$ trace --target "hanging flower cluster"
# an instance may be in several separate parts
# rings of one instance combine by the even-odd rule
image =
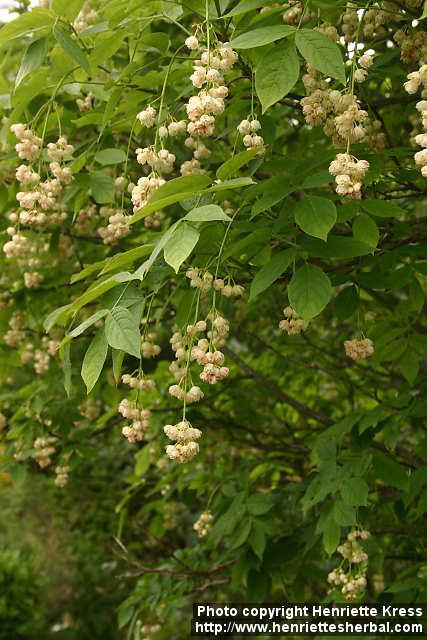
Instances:
[[[417,109],[421,115],[424,132],[415,136],[415,143],[424,148],[420,151],[416,152],[414,158],[417,165],[421,167],[421,173],[423,177],[427,177],[427,100],[423,98],[427,98],[427,65],[422,65],[419,70],[409,73],[407,77],[407,81],[404,85],[406,91],[410,94],[415,94],[421,89],[423,99],[416,104]]]
[[[282,311],[286,319],[279,321],[279,328],[283,331],[290,335],[297,335],[306,330],[309,326],[309,322],[299,317],[295,310],[288,306]]]
[[[370,532],[365,530],[354,530],[349,533],[346,542],[337,548],[338,553],[343,556],[347,569],[340,567],[329,573],[328,578],[328,582],[335,587],[338,587],[347,600],[353,600],[362,595],[366,588],[367,584],[366,578],[368,555],[364,550],[362,546],[357,540],[357,538],[365,542],[370,536]]]
[[[200,438],[202,434],[200,430],[192,427],[189,421],[185,419],[174,425],[168,425],[164,426],[164,433],[169,439],[175,442],[175,444],[166,446],[166,455],[171,459],[181,463],[185,463],[196,455],[199,451],[199,446],[196,440]]]
[[[212,526],[213,519],[213,515],[208,511],[201,513],[201,514],[196,522],[194,523],[193,528],[200,539],[207,536]]]
[[[237,127],[238,132],[242,137],[243,144],[247,149],[256,148],[260,148],[258,155],[263,155],[264,151],[264,138],[257,133],[261,128],[261,123],[256,119],[243,119]]]
[[[369,162],[365,160],[359,160],[347,153],[339,153],[329,167],[329,173],[335,177],[336,187],[336,192],[340,195],[347,196],[360,200],[364,177],[369,168]]]
[[[54,444],[57,440],[57,438],[50,436],[46,437],[40,437],[35,440],[33,445],[34,451],[32,456],[39,466],[40,468],[44,468],[50,465],[52,461],[51,457],[52,457],[55,452]]]
[[[344,347],[346,355],[352,359],[356,361],[364,359],[370,356],[374,353],[374,348],[373,343],[370,339],[367,338],[359,340],[357,339],[348,340],[344,341]]]
[[[68,482],[70,467],[68,466],[57,466],[55,469],[56,477],[54,481],[55,485],[61,488],[63,488]]]
[[[230,298],[240,298],[244,293],[244,288],[242,285],[232,284],[230,278],[215,278],[209,271],[203,272],[200,268],[192,267],[186,271],[186,276],[190,281],[190,287],[198,289],[203,293],[206,293],[213,289],[225,297]]]
[[[124,398],[119,404],[118,411],[123,417],[129,419],[132,425],[123,427],[122,434],[127,438],[130,443],[134,443],[143,440],[146,431],[150,425],[150,412],[148,409],[138,408],[136,402]]]

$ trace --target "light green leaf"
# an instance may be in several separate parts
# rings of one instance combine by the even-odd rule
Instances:
[[[366,214],[360,214],[353,220],[352,229],[353,235],[356,240],[363,242],[373,248],[377,246],[380,236],[378,227],[372,218]]]
[[[46,53],[46,38],[40,38],[29,45],[22,59],[21,63],[15,82],[15,89],[19,86],[23,79],[39,67],[43,63]]]
[[[58,43],[69,57],[70,57],[89,74],[90,72],[90,67],[88,59],[84,50],[80,48],[76,41],[72,39],[65,29],[59,25],[55,25],[53,29],[53,35]]]
[[[88,395],[96,383],[102,371],[107,354],[108,346],[105,334],[103,327],[95,336],[91,342],[85,354],[82,365],[81,374],[82,378],[86,385]]]
[[[96,171],[91,173],[90,178],[90,186],[93,199],[99,204],[113,203],[115,195],[115,186],[112,177],[107,173],[103,171]]]
[[[298,202],[295,208],[295,223],[307,234],[321,239],[326,241],[329,232],[334,225],[337,219],[337,212],[334,203],[329,199],[317,196],[307,196]]]
[[[71,21],[76,17],[83,6],[86,0],[52,0],[51,7],[52,11],[57,15],[64,18],[69,21]]]
[[[241,0],[238,5],[228,12],[224,17],[228,17],[240,15],[245,13],[268,5],[268,0]]]
[[[250,49],[266,45],[275,41],[286,37],[295,32],[296,28],[288,25],[275,25],[267,27],[262,27],[239,35],[235,38],[231,40],[231,45],[233,49]]]
[[[195,208],[185,215],[184,220],[196,222],[204,222],[220,220],[223,221],[230,221],[231,219],[223,210],[222,208],[217,205],[206,205],[199,207]]]
[[[35,8],[30,11],[22,13],[21,15],[14,20],[2,26],[0,30],[0,47],[2,47],[10,41],[32,33],[36,34],[51,28],[54,23],[55,19],[54,15],[48,10],[40,8]]]
[[[338,80],[344,85],[346,84],[345,68],[341,52],[337,44],[333,43],[326,35],[318,31],[310,29],[301,29],[297,31],[295,40],[297,47],[304,59],[316,69],[322,73]]]
[[[427,17],[427,0],[424,0],[424,6],[422,14],[419,19],[420,20],[426,19]]]
[[[101,309],[96,312],[91,316],[85,320],[76,327],[68,334],[64,337],[60,344],[60,347],[70,342],[73,338],[78,336],[82,334],[85,330],[97,322],[104,317],[108,313],[108,309]]]
[[[164,248],[164,259],[175,271],[177,274],[181,265],[189,256],[199,240],[199,232],[192,226],[183,222],[177,226],[171,236],[168,240]]]
[[[219,167],[216,173],[217,179],[224,180],[228,178],[232,175],[236,173],[239,169],[256,156],[259,151],[260,150],[256,148],[252,148],[241,152],[230,158]]]
[[[294,275],[288,287],[288,295],[290,304],[297,313],[304,319],[309,320],[319,314],[323,310],[330,300],[332,295],[332,287],[329,278],[319,267],[309,264],[304,264]]]
[[[115,349],[122,350],[138,358],[140,357],[140,340],[141,340],[138,320],[135,317],[127,308],[118,306],[112,309],[106,317],[105,324],[105,333],[108,344]]]
[[[96,153],[95,158],[96,161],[103,165],[111,165],[121,163],[126,161],[126,154],[123,150],[115,148],[108,148],[100,151]]]
[[[249,301],[251,301],[273,284],[286,270],[289,266],[294,258],[296,252],[292,249],[288,249],[277,254],[265,265],[261,268],[255,276],[251,284],[250,291]]]
[[[279,44],[271,50],[267,51],[258,64],[255,73],[255,89],[261,103],[263,113],[271,106],[288,94],[295,85],[298,80],[300,68],[300,63],[296,51],[294,42],[290,40]]]

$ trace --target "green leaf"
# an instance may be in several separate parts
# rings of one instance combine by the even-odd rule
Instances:
[[[44,60],[46,53],[46,47],[47,43],[46,38],[40,38],[29,45],[22,59],[20,67],[15,80],[15,89],[19,86],[23,79],[39,67],[40,67]]]
[[[248,498],[247,505],[248,511],[253,515],[262,515],[268,512],[272,507],[274,503],[274,498],[270,494],[264,493],[255,493]]]
[[[229,17],[243,14],[250,11],[263,7],[269,4],[266,0],[241,0],[238,5],[228,12],[224,17]]]
[[[230,221],[231,219],[223,210],[222,208],[217,205],[206,205],[192,209],[189,213],[184,216],[183,220],[191,221],[196,222],[206,222],[219,220],[222,221]]]
[[[322,73],[338,80],[344,85],[346,84],[345,68],[341,52],[338,46],[334,43],[324,34],[318,31],[310,29],[301,29],[297,31],[295,40],[297,47],[304,59],[316,69]]]
[[[176,227],[164,247],[164,260],[178,273],[180,266],[189,256],[198,242],[200,234],[194,227],[186,223],[182,223]]]
[[[96,203],[101,204],[110,203],[114,201],[115,193],[115,186],[112,177],[107,173],[103,171],[96,171],[91,173],[90,180],[90,185],[92,196]]]
[[[329,232],[335,224],[337,217],[337,212],[334,203],[329,199],[317,196],[307,196],[298,202],[295,208],[295,223],[307,234],[321,239],[326,241]]]
[[[288,94],[295,85],[299,78],[300,64],[296,51],[294,42],[290,40],[279,44],[271,50],[267,51],[258,64],[255,73],[255,89],[261,103],[263,114],[271,106]]]
[[[125,353],[124,351],[112,348],[112,355],[113,373],[116,383],[120,382],[120,377],[122,365]]]
[[[81,374],[82,378],[86,385],[88,394],[90,393],[97,381],[102,371],[107,354],[108,349],[108,345],[103,327],[95,336],[91,342],[85,354],[82,365]]]
[[[397,217],[405,214],[405,210],[392,201],[378,200],[361,200],[360,204],[363,209],[370,214],[376,217],[384,218],[391,217]]]
[[[259,559],[262,560],[266,545],[266,539],[265,532],[262,526],[259,522],[255,521],[252,528],[248,541],[252,549]]]
[[[287,269],[295,257],[295,251],[292,249],[288,249],[277,254],[265,265],[261,268],[255,276],[251,284],[250,291],[249,301],[251,301],[273,284]]]
[[[329,518],[328,522],[323,531],[323,544],[326,551],[331,556],[333,552],[334,553],[340,542],[341,528],[339,524],[337,524],[333,518]]]
[[[287,25],[274,25],[272,26],[259,28],[239,35],[230,42],[233,49],[250,49],[266,45],[290,35],[295,32],[295,27]]]
[[[86,0],[52,0],[51,7],[52,11],[57,15],[65,18],[66,20],[71,21],[77,16],[84,4]]]
[[[126,161],[126,154],[123,150],[115,148],[108,148],[100,151],[96,153],[95,158],[96,161],[104,166],[118,164]]]
[[[140,357],[140,342],[141,340],[138,320],[135,317],[127,308],[118,306],[112,308],[106,317],[105,324],[105,333],[108,344],[115,349],[122,350],[138,358]]]
[[[373,248],[377,246],[380,236],[378,227],[372,218],[366,214],[360,214],[353,220],[352,229],[353,235],[355,239],[368,245]]]
[[[80,47],[75,40],[73,40],[64,28],[56,24],[53,29],[53,35],[58,43],[69,57],[71,58],[89,74],[90,74],[90,67],[88,59],[85,52]]]
[[[256,148],[252,148],[241,152],[230,158],[219,167],[216,173],[217,178],[221,180],[225,180],[235,173],[243,166],[252,159],[253,159],[260,150]]]
[[[373,463],[374,470],[376,477],[388,485],[389,485],[398,489],[407,490],[409,485],[409,481],[408,476],[403,467],[399,463],[392,459],[391,454],[387,455],[383,453],[376,452],[374,456]]]
[[[427,0],[424,0],[424,6],[422,14],[419,19],[419,20],[423,20],[423,19],[427,18]]]
[[[75,337],[81,335],[85,330],[97,322],[104,317],[108,313],[108,309],[101,309],[85,320],[76,327],[67,335],[63,339],[60,346],[64,345],[71,341]]]
[[[304,319],[309,320],[317,315],[325,308],[332,296],[332,287],[329,278],[319,267],[309,264],[304,264],[294,275],[288,287],[288,295],[290,304],[295,311]]]
[[[70,397],[72,382],[71,378],[72,372],[70,352],[70,345],[68,344],[61,349],[60,349],[62,361],[63,377],[63,382],[64,388],[68,397]]]
[[[35,8],[30,11],[22,13],[21,15],[14,20],[2,26],[0,30],[0,47],[2,47],[10,41],[32,33],[36,34],[51,28],[54,23],[55,19],[52,13],[45,9],[39,8]]]
[[[356,515],[355,508],[351,505],[344,502],[340,500],[337,500],[334,505],[334,518],[336,523],[342,526],[351,526],[356,524]]]
[[[68,21],[72,21],[78,14],[82,8],[85,3],[85,0],[51,0],[51,9],[56,15],[64,18]]]
[[[369,489],[368,484],[361,478],[352,478],[345,480],[340,488],[340,492],[343,500],[346,503],[353,506],[365,506],[367,505]]]
[[[236,530],[230,539],[229,549],[232,550],[236,549],[245,543],[250,533],[252,525],[252,519],[249,517],[245,517],[240,523]]]

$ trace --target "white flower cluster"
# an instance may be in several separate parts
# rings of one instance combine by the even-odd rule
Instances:
[[[10,318],[8,322],[10,329],[4,333],[3,339],[6,345],[15,348],[19,346],[22,341],[24,337],[25,321],[23,315],[20,311],[15,311]]]
[[[145,148],[140,148],[136,149],[137,158],[137,162],[142,165],[148,164],[152,169],[158,173],[170,173],[173,171],[175,159],[175,155],[171,154],[168,150],[162,149],[158,152],[154,151],[154,147],[147,147]]]
[[[168,391],[171,396],[176,398],[181,401],[185,400],[187,404],[198,402],[204,398],[204,394],[200,387],[194,385],[188,390],[190,391],[185,392],[180,385],[174,385],[170,386]]]
[[[148,199],[152,193],[165,183],[164,179],[157,177],[144,177],[139,178],[137,185],[130,183],[128,186],[129,191],[131,192],[131,196],[134,207],[133,206],[134,213],[135,213],[147,204]]]
[[[360,339],[362,340],[355,339],[344,341],[344,347],[346,355],[352,359],[356,361],[364,359],[370,356],[374,353],[374,349],[373,342],[369,339]]]
[[[42,140],[34,134],[31,130],[21,123],[11,125],[10,129],[19,141],[15,146],[15,148],[18,154],[19,158],[32,162],[37,159],[39,153],[42,145]]]
[[[421,115],[424,132],[415,136],[415,143],[424,148],[420,151],[416,152],[414,158],[417,165],[421,167],[421,173],[423,177],[427,177],[427,98],[427,71],[427,65],[422,65],[418,71],[410,73],[407,77],[408,79],[404,86],[406,91],[410,94],[415,94],[421,87],[422,91],[421,95],[423,99],[416,104],[417,109]]]
[[[129,218],[123,211],[118,210],[108,218],[108,225],[105,227],[98,228],[98,233],[103,240],[103,244],[116,244],[121,239],[130,234]]]
[[[66,157],[72,154],[74,147],[68,143],[65,137],[61,136],[56,143],[47,144],[48,155],[51,160],[49,168],[53,178],[40,182],[39,174],[26,165],[20,165],[16,170],[16,178],[21,185],[35,187],[31,190],[17,192],[16,198],[23,210],[18,214],[10,214],[9,218],[13,221],[19,221],[24,224],[31,226],[41,225],[48,221],[55,224],[62,222],[67,216],[65,212],[59,212],[60,206],[60,198],[63,186],[70,183],[73,179],[70,168],[60,164]],[[25,128],[25,124],[19,123],[11,126],[11,131],[22,141],[16,145],[18,155],[22,158],[32,161],[38,156],[42,145],[41,139],[34,136],[30,130]],[[48,219],[46,214],[48,210],[52,211]],[[42,211],[33,208],[38,205]]]
[[[148,128],[153,127],[156,121],[157,114],[156,109],[150,106],[145,109],[137,114],[137,118],[142,125]]]
[[[76,103],[78,108],[81,113],[84,113],[89,111],[92,110],[93,104],[92,105],[93,99],[93,95],[89,92],[83,99],[81,98],[77,98]]]
[[[101,402],[93,398],[87,398],[84,402],[78,405],[78,410],[81,415],[88,420],[92,421],[99,417],[101,410]]]
[[[155,389],[155,382],[152,380],[147,378],[138,376],[138,377],[127,374],[123,374],[121,379],[123,383],[127,385],[131,388],[141,390],[151,391]]]
[[[288,306],[282,311],[286,319],[279,321],[279,328],[283,331],[290,335],[297,335],[306,330],[309,326],[309,322],[299,317],[295,310]]]
[[[347,142],[356,143],[367,140],[377,148],[383,148],[385,144],[385,134],[377,130],[382,124],[378,121],[372,122],[367,111],[361,109],[356,99],[349,93],[343,93],[330,87],[323,77],[315,68],[308,64],[306,73],[303,77],[303,82],[306,88],[307,96],[301,99],[301,105],[307,124],[318,126],[322,124],[325,135],[332,138],[333,143],[337,146],[345,146]],[[367,59],[371,56],[366,56],[363,63],[369,65]]]
[[[225,297],[232,298],[240,298],[244,292],[244,287],[241,285],[232,284],[221,278],[216,278],[208,271],[204,272],[198,268],[192,267],[186,271],[186,276],[190,281],[190,287],[199,289],[202,293],[206,293],[212,289],[212,288],[220,293]]]
[[[38,288],[40,285],[44,280],[44,276],[40,273],[36,271],[32,271],[34,272],[24,272],[23,276],[24,280],[24,284],[26,288]]]
[[[364,176],[369,168],[369,162],[365,160],[359,160],[347,153],[339,153],[329,166],[329,171],[331,175],[335,176],[336,188],[336,192],[340,195],[347,195],[360,200]]]
[[[163,125],[159,127],[159,136],[161,140],[165,140],[168,136],[173,137],[177,137],[184,136],[187,131],[187,123],[184,119],[179,121],[171,121],[167,126]]]
[[[393,19],[395,15],[394,10],[383,10],[376,6],[371,9],[365,10],[360,16],[358,9],[350,3],[343,16],[343,25],[342,29],[344,36],[346,42],[353,42],[357,40],[357,35],[359,31],[359,39],[363,37],[365,40],[369,40],[376,36],[387,36],[386,24]]]
[[[148,409],[138,408],[135,402],[124,398],[120,403],[117,411],[124,417],[131,420],[131,425],[123,427],[122,434],[127,438],[130,443],[134,443],[143,440],[145,432],[150,425],[149,419],[150,415],[150,411]]]
[[[207,536],[212,526],[213,519],[213,515],[208,511],[201,513],[201,514],[196,522],[194,523],[193,528],[197,534],[198,538],[202,538]]]
[[[400,47],[401,55],[401,60],[406,63],[420,62],[427,60],[427,34],[425,30],[415,31],[410,32],[403,29],[400,29],[395,32],[393,37]]]
[[[362,541],[366,541],[370,536],[370,532],[365,530],[354,530],[349,533],[346,542],[338,547],[337,550],[348,564],[348,571],[345,571],[341,566],[328,574],[328,582],[335,587],[339,587],[346,600],[352,600],[361,595],[366,588],[367,584],[366,578],[368,555],[357,540],[359,537]],[[355,572],[352,566],[356,564],[358,566]]]
[[[55,485],[61,488],[63,488],[68,482],[70,467],[68,466],[57,466],[55,469],[56,477],[54,481]]]
[[[151,230],[158,230],[161,226],[165,218],[165,214],[161,210],[149,215],[144,217],[144,226]]]
[[[354,73],[354,78],[356,82],[361,83],[365,81],[368,75],[368,71],[370,67],[371,67],[373,63],[373,59],[372,55],[368,54],[364,54],[358,58],[359,69],[358,67]]]
[[[192,427],[189,421],[185,420],[185,419],[175,425],[166,425],[164,428],[164,432],[168,438],[177,444],[166,446],[166,454],[170,459],[175,460],[180,463],[185,463],[196,455],[199,450],[199,446],[196,440],[200,438],[202,434],[200,430]]]
[[[186,106],[187,115],[190,121],[187,126],[187,131],[190,137],[186,139],[185,144],[188,148],[193,150],[193,160],[184,162],[181,168],[181,174],[186,175],[193,173],[203,173],[199,160],[209,157],[210,153],[206,146],[196,138],[200,137],[208,137],[214,134],[216,116],[224,112],[225,106],[225,99],[228,95],[228,89],[224,82],[224,77],[222,73],[232,68],[238,59],[238,55],[231,47],[228,42],[220,44],[213,50],[203,50],[199,58],[193,62],[193,73],[190,78],[193,86],[201,90],[197,95],[191,96]],[[186,44],[190,50],[200,49],[196,35],[186,39]]]
[[[86,1],[74,21],[73,26],[76,32],[79,33],[87,28],[92,24],[97,21],[98,17],[98,13],[92,7],[90,1]]]
[[[146,334],[141,338],[141,349],[142,357],[147,359],[155,357],[161,352],[161,347],[155,343],[157,336],[155,332],[150,332]]]
[[[256,119],[243,119],[237,127],[238,133],[242,136],[243,140],[243,144],[247,149],[256,148],[260,147],[260,151],[258,155],[263,155],[264,151],[264,139],[256,133],[261,129],[261,123]]]
[[[33,452],[32,456],[39,466],[40,468],[44,468],[50,465],[52,461],[51,457],[55,452],[55,447],[53,446],[57,439],[51,436],[46,437],[40,437],[35,440],[33,447],[35,451]]]

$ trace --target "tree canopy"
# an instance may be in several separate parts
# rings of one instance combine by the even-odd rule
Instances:
[[[104,575],[104,583],[120,583],[117,627],[102,632],[102,638],[187,637],[193,601],[424,601],[427,595],[426,528],[427,494],[427,407],[425,294],[427,283],[426,179],[427,172],[427,4],[420,0],[316,0],[281,2],[262,0],[108,0],[51,0],[32,8],[20,2],[18,17],[0,28],[1,187],[0,368],[1,469],[8,489],[45,478],[51,509],[84,509],[102,496],[102,515],[89,526],[104,528],[100,541],[118,572]],[[64,626],[78,634],[77,613]],[[106,561],[88,553],[86,563]]]

